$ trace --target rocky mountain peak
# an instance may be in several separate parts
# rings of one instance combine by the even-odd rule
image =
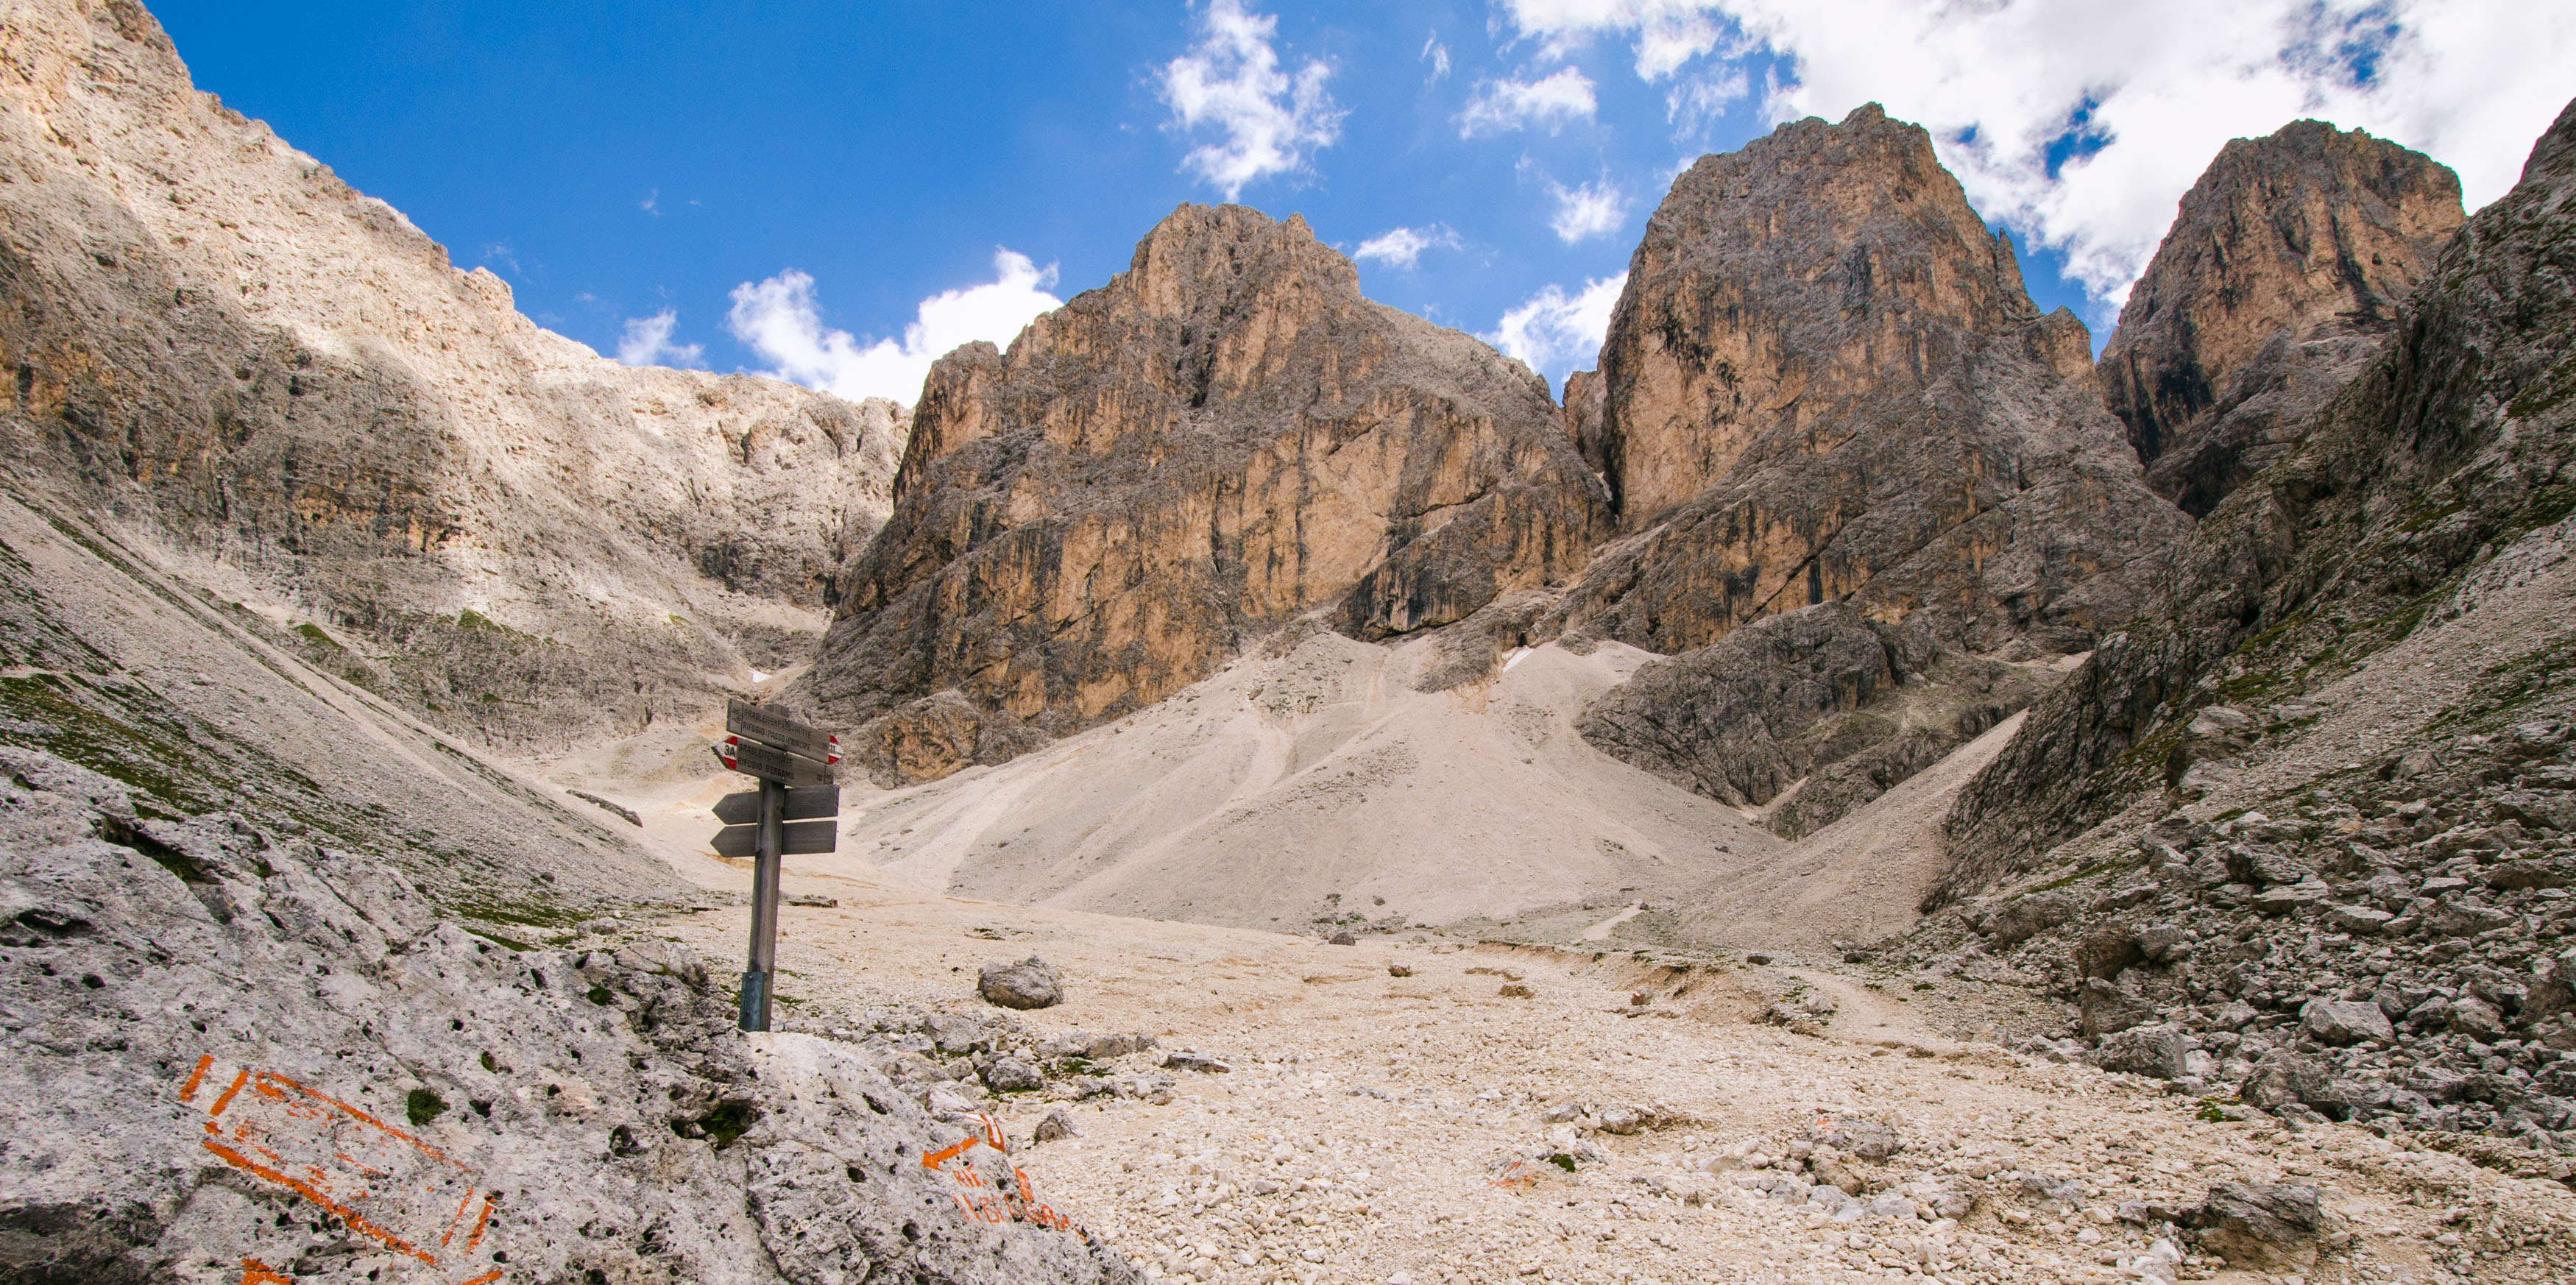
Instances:
[[[1611,476],[1623,530],[1642,530],[1722,476],[1771,423],[1876,383],[1892,370],[1910,383],[1944,358],[1919,346],[1929,329],[2020,336],[2037,322],[2010,241],[1989,232],[1918,126],[1891,120],[1873,103],[1832,124],[1813,118],[1786,124],[1738,152],[1705,157],[1676,179],[1632,260],[1630,282],[1601,361],[1610,386],[1612,457],[1596,461]],[[2072,314],[2031,338],[2043,351],[2074,322]]]
[[[2304,119],[2264,138],[2231,140],[2180,203],[2177,217],[2145,275],[2134,286],[2098,368],[2103,392],[2159,491],[2203,515],[2234,485],[2277,454],[2281,432],[2345,382],[2393,323],[2399,308],[2464,219],[2458,180],[2448,168],[2389,141]]]
[[[1569,578],[1587,556],[1603,499],[1540,380],[1475,339],[1366,300],[1350,261],[1317,241],[1301,219],[1274,220],[1244,207],[1183,205],[1142,239],[1128,271],[1034,322],[1006,351],[969,344],[935,366],[916,412],[892,521],[842,579],[842,620],[795,696],[848,723],[909,711],[864,739],[894,778],[917,776],[1026,746],[1022,719],[1058,732],[1118,716],[1210,674],[1250,634],[1319,608],[1343,631],[1376,638],[1458,620],[1506,592]]]

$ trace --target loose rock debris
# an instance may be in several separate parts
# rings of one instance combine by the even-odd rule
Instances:
[[[971,1070],[929,1088],[932,1113],[988,1112],[1011,1137],[1047,1141],[1016,1158],[1061,1209],[1137,1260],[1149,1279],[1198,1285],[1764,1282],[1863,1280],[2397,1282],[2576,1280],[2576,1192],[2442,1149],[2457,1138],[2293,1123],[2230,1103],[2224,1112],[2144,1077],[1928,1035],[1840,965],[1698,973],[1685,1000],[1629,957],[1436,943],[1387,947],[1411,975],[1372,986],[1306,986],[1335,948],[1309,938],[1031,910],[1029,927],[1083,994],[1060,1009],[1001,1018],[1015,1030],[984,1050],[1100,1048],[1101,1058],[1036,1055],[1044,1088],[998,1093]],[[920,963],[961,934],[966,907],[923,897],[874,919],[799,923],[782,956],[809,981],[803,1015],[902,1001],[925,1006],[975,1003],[953,976]],[[1088,1031],[1141,1028],[1172,1049],[1111,1053]],[[1682,1020],[1641,1024],[1620,1018],[1641,986]],[[731,939],[727,911],[686,921],[713,949]],[[1814,1035],[1759,1020],[1785,994]],[[929,1060],[971,1067],[977,1041],[953,1031],[959,1049]],[[1497,974],[1516,977],[1526,997],[1507,1001],[1488,990]]]

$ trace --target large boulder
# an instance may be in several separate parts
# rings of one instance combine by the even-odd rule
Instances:
[[[2167,1022],[2131,1028],[2106,1035],[2102,1040],[2097,1053],[2097,1064],[2105,1071],[2122,1072],[2166,1080],[2179,1079],[2187,1073],[2186,1059],[2190,1049],[2188,1035],[2179,1027]]]
[[[2078,1000],[2082,1030],[2087,1037],[2109,1035],[2158,1020],[2155,1004],[2133,990],[2100,978],[2093,978],[2086,982]]]
[[[1018,962],[987,962],[979,969],[978,992],[986,1001],[1000,1007],[1022,1010],[1047,1008],[1063,1001],[1063,991],[1058,971],[1043,958],[1034,955]]]
[[[2319,1242],[2330,1230],[2331,1216],[2321,1203],[2317,1189],[2306,1185],[2221,1183],[2211,1187],[2191,1220],[2199,1229],[2202,1249],[2223,1256],[2231,1267],[2276,1267],[2302,1265],[2312,1259]]]

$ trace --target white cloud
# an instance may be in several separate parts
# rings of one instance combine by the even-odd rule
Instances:
[[[616,350],[616,361],[629,366],[658,365],[688,367],[698,366],[704,349],[699,343],[674,344],[671,337],[676,324],[676,310],[666,309],[652,316],[626,319]]]
[[[2068,256],[2068,274],[2114,305],[2154,251],[2179,199],[2229,138],[2267,134],[2294,119],[2313,116],[2388,137],[2456,168],[2472,209],[2499,195],[2515,181],[2531,144],[2576,89],[2576,6],[2456,0],[1992,0],[1971,4],[1924,4],[1913,0],[1503,0],[1510,25],[1557,48],[1603,33],[1634,39],[1638,75],[1656,81],[1709,54],[1713,69],[1765,48],[1785,65],[1766,103],[1776,118],[1813,114],[1836,119],[1864,101],[1882,101],[1893,116],[1922,123],[1982,214]]]
[[[995,282],[940,293],[922,301],[900,340],[887,337],[863,346],[847,332],[823,327],[809,274],[791,269],[758,283],[743,283],[734,289],[726,327],[772,367],[764,373],[847,398],[884,397],[908,404],[915,401],[931,364],[958,346],[981,339],[1006,347],[1032,319],[1062,303],[1045,290],[1057,280],[1054,264],[1040,270],[1025,256],[1002,248],[994,255]]]
[[[1332,70],[1322,61],[1308,61],[1293,77],[1282,71],[1272,43],[1277,18],[1246,12],[1239,0],[1211,0],[1200,21],[1202,37],[1189,53],[1166,64],[1161,77],[1161,93],[1185,132],[1210,124],[1222,132],[1222,140],[1196,147],[1182,163],[1233,201],[1246,184],[1269,175],[1306,169],[1308,152],[1336,141],[1342,114],[1323,87]]]
[[[1595,364],[1613,312],[1628,276],[1624,272],[1613,277],[1593,280],[1578,294],[1570,297],[1557,285],[1550,284],[1522,304],[1504,314],[1497,331],[1479,336],[1498,350],[1523,361],[1533,369],[1560,381],[1566,372]]]
[[[1425,84],[1435,84],[1446,77],[1451,68],[1450,53],[1434,32],[1427,40],[1419,56],[1420,60],[1430,63],[1432,68]]]
[[[1456,234],[1444,225],[1436,224],[1426,228],[1399,227],[1361,243],[1353,253],[1355,259],[1380,261],[1401,269],[1413,269],[1422,251],[1434,248],[1455,248],[1460,244]]]
[[[1461,138],[1493,134],[1543,125],[1553,128],[1569,120],[1590,118],[1597,109],[1593,82],[1576,69],[1568,66],[1540,80],[1529,82],[1511,80],[1489,81],[1478,84],[1459,120]]]
[[[1623,223],[1627,206],[1626,194],[1606,179],[1569,189],[1550,180],[1548,187],[1557,207],[1549,225],[1563,242],[1571,244],[1617,231]]]
[[[1679,138],[1695,135],[1726,112],[1733,104],[1750,96],[1750,85],[1746,74],[1741,68],[1727,67],[1708,75],[1678,80],[1666,93],[1667,118]]]

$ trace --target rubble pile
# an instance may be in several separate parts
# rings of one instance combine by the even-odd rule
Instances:
[[[2178,811],[2138,834],[2130,856],[1939,916],[1913,940],[1924,968],[2029,983],[2070,1003],[2069,1026],[2032,1048],[2170,1082],[2178,1092],[2230,1099],[2295,1120],[2346,1119],[2389,1130],[2519,1136],[2541,1151],[2576,1156],[2576,951],[2565,941],[2576,898],[2576,730],[2563,722],[2533,720],[2491,735],[2459,736],[2331,775],[2278,808],[2200,820]]]

